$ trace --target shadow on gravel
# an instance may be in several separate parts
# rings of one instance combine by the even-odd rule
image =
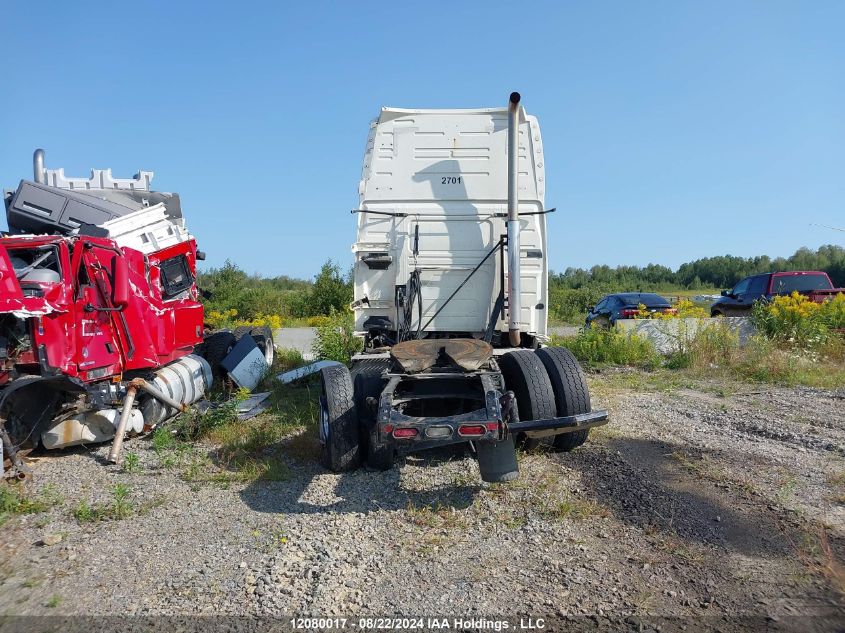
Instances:
[[[243,501],[251,510],[259,512],[289,514],[342,513],[365,513],[381,510],[394,510],[425,506],[460,510],[469,507],[480,489],[480,483],[468,483],[463,481],[431,482],[415,489],[402,481],[401,470],[408,464],[424,469],[459,458],[452,449],[428,451],[398,458],[395,466],[387,471],[376,471],[364,468],[341,474],[330,473],[314,462],[299,464],[290,480],[279,482],[255,481],[239,493]]]
[[[742,502],[717,488],[701,474],[684,468],[673,455],[680,447],[670,443],[632,438],[619,438],[606,441],[609,453],[582,453],[568,465],[581,471],[587,491],[622,521],[648,531],[658,530],[672,533],[685,540],[721,546],[752,556],[763,555],[792,556],[793,550],[774,514],[767,510],[762,500],[757,504]],[[618,451],[621,456],[613,460],[606,459]]]

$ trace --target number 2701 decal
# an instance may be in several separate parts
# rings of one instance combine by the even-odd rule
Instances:
[[[441,180],[441,184],[462,184],[462,176],[443,176]]]

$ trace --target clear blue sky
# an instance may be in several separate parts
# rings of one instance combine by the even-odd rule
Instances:
[[[64,166],[70,175],[87,175],[90,167],[112,167],[116,176],[129,176],[139,169],[154,169],[156,189],[180,192],[188,223],[213,267],[230,258],[247,271],[310,277],[329,256],[349,266],[359,176],[368,123],[382,107],[479,107],[504,105],[509,91],[520,90],[527,110],[540,118],[546,152],[548,205],[559,209],[550,219],[550,266],[557,271],[572,266],[661,263],[671,266],[709,254],[790,255],[797,247],[845,242],[845,234],[810,226],[811,222],[845,227],[845,2],[512,2],[157,2],[117,3],[7,1],[0,10],[3,22],[0,181],[6,189],[31,176],[31,152],[45,147],[48,167]]]

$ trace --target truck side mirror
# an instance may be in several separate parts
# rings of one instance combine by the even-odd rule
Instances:
[[[128,269],[128,265],[124,257],[116,256],[113,261],[112,296],[112,302],[115,307],[124,308],[129,305],[130,291]]]

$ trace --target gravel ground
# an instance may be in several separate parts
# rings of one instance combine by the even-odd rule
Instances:
[[[36,459],[34,489],[57,489],[64,501],[44,513],[15,517],[4,527],[0,555],[0,614],[76,614],[312,616],[389,615],[611,617],[639,628],[639,618],[675,617],[678,624],[705,617],[719,630],[743,629],[742,615],[792,628],[828,630],[842,623],[845,540],[845,392],[701,383],[668,391],[632,388],[632,374],[591,375],[594,405],[610,408],[612,424],[593,432],[587,445],[569,454],[542,453],[521,455],[521,480],[500,486],[480,483],[476,463],[465,453],[430,453],[409,457],[389,472],[326,473],[312,460],[310,440],[295,436],[279,447],[291,470],[289,481],[223,485],[185,481],[145,437],[127,441],[124,449],[139,455],[139,471],[131,474],[104,463],[107,447],[73,450]],[[117,483],[127,484],[133,516],[127,519],[80,523],[71,513],[80,501],[108,502]]]

